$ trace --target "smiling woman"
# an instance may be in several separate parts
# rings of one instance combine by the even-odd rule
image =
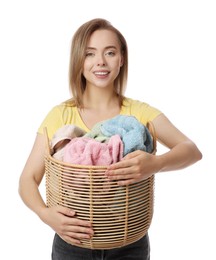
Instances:
[[[76,260],[83,259],[89,260],[96,259],[100,256],[110,260],[128,259],[133,260],[150,260],[150,250],[148,232],[139,240],[129,245],[107,250],[100,250],[82,249],[81,244],[82,239],[91,240],[95,232],[93,223],[89,220],[81,220],[76,214],[75,210],[58,205],[58,206],[47,207],[39,192],[39,186],[44,176],[45,164],[44,160],[45,144],[44,127],[47,127],[48,139],[52,139],[57,130],[66,125],[72,124],[80,128],[87,133],[96,128],[101,135],[100,123],[119,115],[123,115],[136,118],[142,125],[146,126],[150,120],[157,134],[157,140],[167,147],[169,151],[160,155],[148,153],[142,150],[136,150],[127,154],[120,161],[107,165],[106,177],[108,181],[115,181],[119,187],[134,184],[153,177],[156,173],[181,169],[193,164],[203,157],[195,143],[174,126],[166,116],[159,110],[142,101],[138,101],[124,96],[127,79],[128,65],[128,56],[126,40],[120,32],[105,19],[94,19],[85,23],[78,29],[73,38],[71,50],[69,74],[70,86],[73,98],[53,107],[39,127],[35,142],[20,178],[19,192],[25,204],[37,214],[43,222],[49,225],[56,233],[53,245],[52,260],[72,259]],[[132,135],[132,139],[137,137]]]

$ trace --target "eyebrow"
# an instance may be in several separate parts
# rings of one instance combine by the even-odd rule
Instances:
[[[108,49],[112,49],[110,48],[114,49],[117,49],[117,47],[113,45],[108,45],[110,46],[106,46],[105,49],[105,50]],[[86,50],[96,50],[96,48],[94,47],[87,47]]]

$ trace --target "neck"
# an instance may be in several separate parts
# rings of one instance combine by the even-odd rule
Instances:
[[[104,89],[98,89],[98,90],[93,92],[86,89],[86,90],[84,93],[83,98],[84,108],[98,109],[102,110],[107,109],[113,106],[114,105],[115,107],[118,103],[118,98],[115,92],[108,91]]]

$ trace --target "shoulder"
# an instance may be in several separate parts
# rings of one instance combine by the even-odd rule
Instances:
[[[148,110],[157,110],[157,109],[147,103],[142,101],[129,98],[125,98],[123,102],[123,110],[127,110],[129,112],[130,110],[130,113],[135,114],[133,113],[138,114],[148,113]]]
[[[54,114],[56,116],[61,116],[63,119],[66,115],[66,117],[71,114],[75,113],[76,109],[76,107],[71,104],[66,102],[63,102],[59,104],[54,106],[50,111],[49,114]]]
[[[149,106],[149,104],[145,102],[138,100],[126,97],[123,102],[123,106],[127,107],[136,108],[134,109],[142,107],[144,108]]]
[[[135,116],[138,120],[144,124],[145,124],[149,121],[151,121],[155,118],[160,114],[161,114],[161,111],[158,109],[145,102],[138,100],[126,97],[123,102],[122,111],[123,114],[126,114]]]
[[[40,126],[38,132],[41,133],[43,132],[43,128],[46,127],[48,130],[48,134],[50,138],[53,134],[54,134],[56,130],[64,125],[72,123],[71,122],[71,118],[73,118],[75,113],[76,113],[76,107],[69,104],[70,103],[63,102],[59,104],[52,107],[45,117]]]

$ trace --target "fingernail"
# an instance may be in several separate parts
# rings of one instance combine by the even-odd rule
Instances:
[[[75,211],[71,210],[70,209],[70,213],[73,217],[75,215]]]

